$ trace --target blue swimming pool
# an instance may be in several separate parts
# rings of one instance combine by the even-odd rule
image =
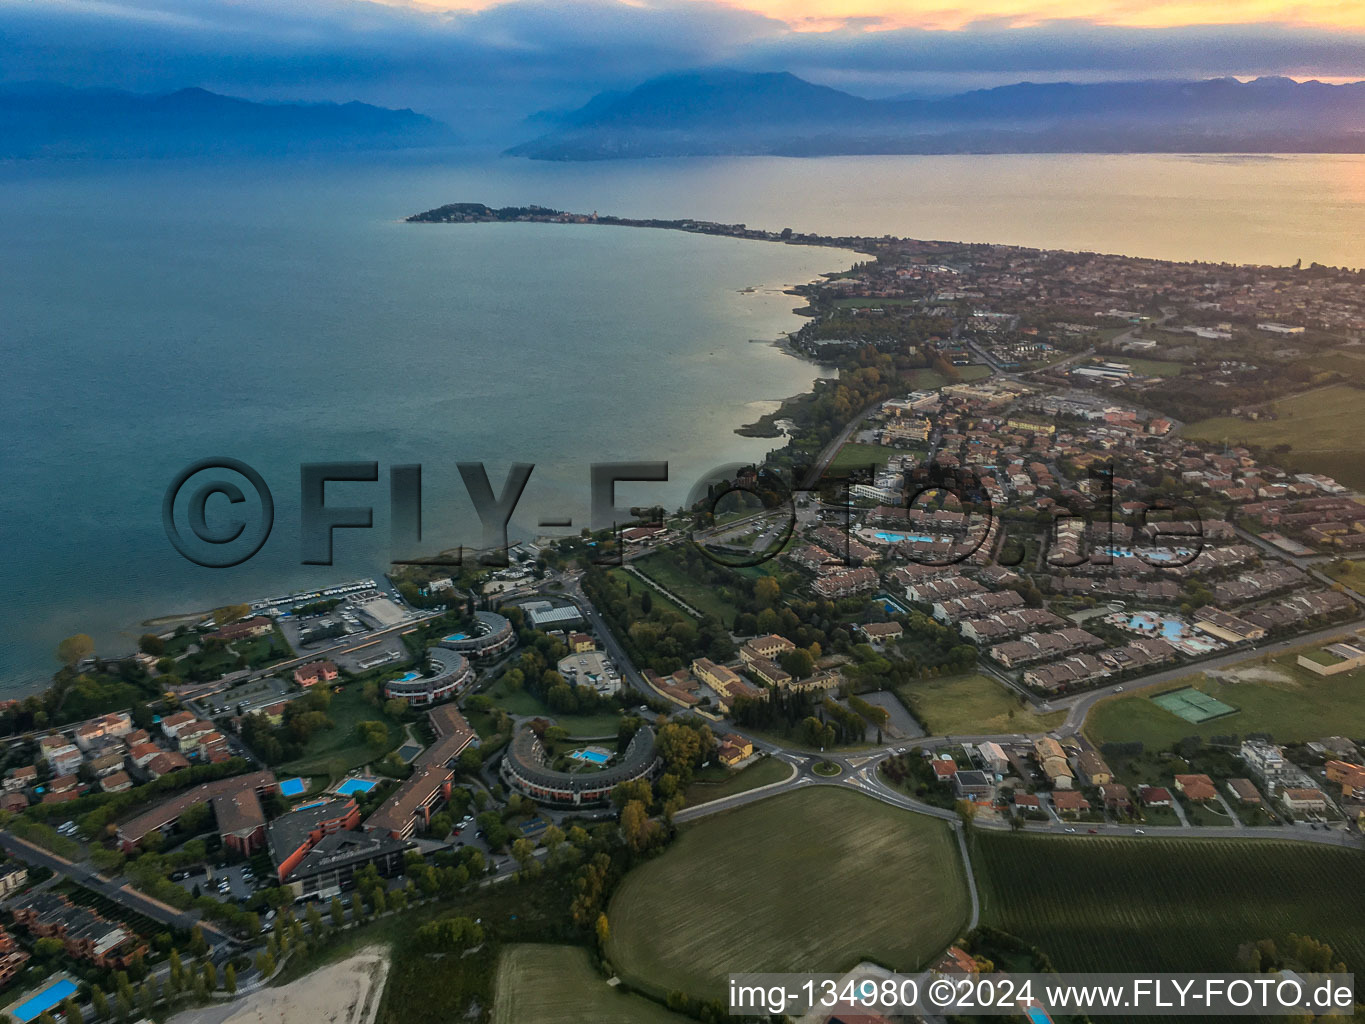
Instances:
[[[401,676],[396,678],[393,682],[407,682],[416,680],[420,677],[420,673],[413,671],[408,671]]]
[[[335,789],[338,795],[351,795],[357,793],[367,793],[377,785],[377,781],[372,779],[354,778],[345,781]]]
[[[1042,1008],[1034,1006],[1026,1006],[1025,1012],[1031,1024],[1052,1024],[1052,1019]]]
[[[580,750],[569,754],[570,758],[589,762],[598,765],[605,764],[610,760],[609,755],[597,751],[585,750]]]
[[[68,979],[64,979],[43,990],[13,1009],[13,1016],[21,1024],[25,1024],[58,1004],[64,999],[75,994],[77,990],[77,985]]]
[[[305,781],[301,778],[296,777],[279,781],[280,792],[286,796],[296,796],[301,795],[306,791],[307,785]]]
[[[454,633],[443,638],[444,641],[456,642],[468,638],[468,634],[464,633]]]
[[[906,541],[915,542],[932,542],[935,538],[924,534],[909,534],[880,531],[873,534],[876,539],[885,543],[898,543]]]

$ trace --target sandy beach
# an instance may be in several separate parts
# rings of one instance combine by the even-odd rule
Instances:
[[[373,1024],[378,1011],[389,967],[389,951],[382,947],[368,947],[344,961],[325,967],[285,986],[264,989],[232,1003],[184,1011],[171,1018],[170,1024]]]

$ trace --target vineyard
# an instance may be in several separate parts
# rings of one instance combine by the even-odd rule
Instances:
[[[1308,934],[1331,945],[1350,970],[1365,971],[1365,886],[1360,885],[1365,856],[1354,850],[1290,842],[1099,837],[1052,837],[978,832],[974,837],[972,857],[982,895],[982,922],[1023,938],[1048,952],[1060,971],[1208,971],[1236,969],[1239,944],[1267,937],[1282,942],[1289,933]]]

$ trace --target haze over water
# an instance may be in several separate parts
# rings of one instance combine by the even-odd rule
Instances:
[[[511,461],[537,463],[515,521],[530,528],[541,515],[587,521],[588,467],[595,460],[668,459],[670,483],[622,487],[621,502],[679,504],[705,470],[762,456],[772,442],[736,437],[732,429],[810,385],[819,369],[750,339],[772,339],[802,323],[783,288],[850,265],[849,252],[595,226],[400,224],[402,216],[450,201],[541,205],[630,216],[693,217],[834,234],[886,234],[1096,250],[1178,259],[1365,266],[1365,157],[1008,156],[710,160],[556,164],[503,160],[449,167],[407,157],[344,166],[10,165],[0,169],[0,324],[5,359],[0,417],[5,486],[0,498],[5,629],[0,635],[0,692],[27,690],[50,674],[55,641],[76,631],[90,632],[105,655],[132,649],[142,619],[382,572],[389,557],[387,467],[423,462],[427,535],[448,543],[479,540],[455,462],[484,460],[496,491]],[[203,570],[176,555],[161,529],[160,499],[173,475],[193,460],[222,454],[260,469],[276,498],[276,530],[257,558],[233,570]],[[380,484],[330,486],[328,503],[373,505],[375,531],[339,531],[333,568],[299,566],[298,463],[342,459],[378,460]]]

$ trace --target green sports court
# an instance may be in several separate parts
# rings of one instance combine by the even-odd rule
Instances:
[[[1187,687],[1182,689],[1168,692],[1152,698],[1153,702],[1164,709],[1193,724],[1198,724],[1236,713],[1238,709],[1192,687]]]

